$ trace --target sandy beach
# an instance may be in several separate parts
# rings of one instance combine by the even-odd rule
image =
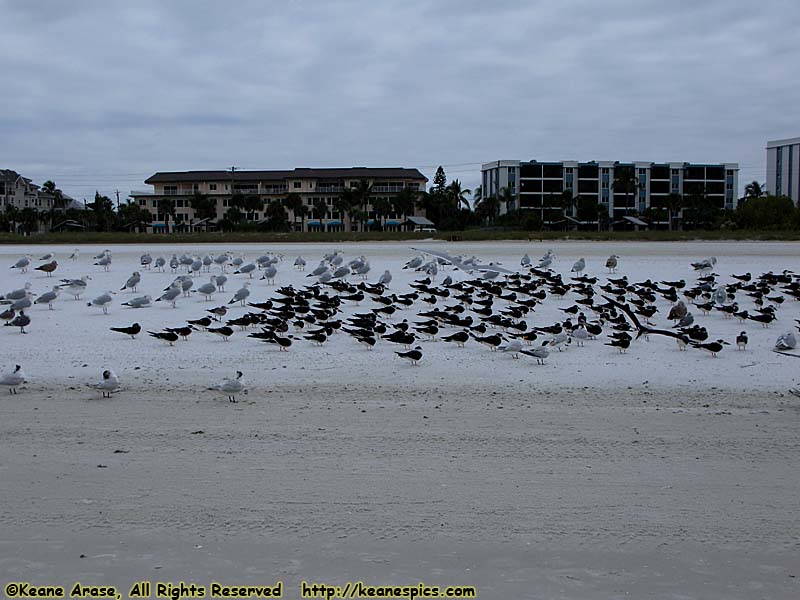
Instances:
[[[776,337],[800,318],[800,304],[789,299],[770,328],[711,315],[697,319],[728,342],[745,328],[751,340],[745,353],[729,346],[717,360],[698,350],[681,352],[665,339],[638,340],[625,355],[596,341],[553,354],[543,367],[473,345],[460,350],[441,342],[421,342],[426,359],[416,367],[396,359],[386,343],[369,352],[341,334],[321,348],[299,342],[286,354],[237,332],[228,343],[201,331],[172,347],[144,336],[132,341],[107,329],[139,321],[146,330],[178,325],[228,300],[245,277],[235,274],[215,300],[181,299],[176,309],[161,304],[135,311],[119,304],[139,294],[157,295],[176,275],[143,271],[139,293],[119,292],[107,316],[85,304],[96,292],[119,289],[138,264],[141,247],[114,247],[110,273],[92,265],[91,256],[103,248],[83,247],[77,264],[65,260],[73,248],[55,248],[61,277],[93,277],[83,302],[62,295],[53,311],[35,305],[29,335],[1,329],[4,372],[16,362],[24,365],[31,381],[16,395],[0,395],[0,571],[15,581],[113,583],[126,590],[137,579],[256,582],[284,581],[286,598],[298,597],[300,580],[409,585],[474,585],[480,598],[795,598],[799,596],[800,401],[786,392],[800,379],[800,361],[771,352]],[[620,272],[633,280],[694,278],[689,261],[715,255],[723,282],[733,273],[800,269],[800,243],[553,243],[427,244],[454,253],[474,254],[515,269],[525,251],[536,259],[551,246],[558,257],[555,269],[567,276],[574,259],[586,257],[588,274],[604,278],[603,262],[612,251],[620,255]],[[146,247],[153,256],[226,250],[253,259],[265,250],[284,254],[276,283],[303,285],[310,280],[290,266],[299,253],[313,266],[329,248],[316,245],[211,247]],[[364,253],[372,263],[371,280],[391,268],[394,292],[405,292],[417,274],[400,269],[415,251],[399,244],[336,245],[349,258]],[[235,405],[208,388],[238,368],[245,372],[248,389]],[[7,292],[30,280],[39,294],[55,281],[33,272],[22,274],[0,271],[0,291]],[[123,389],[108,400],[86,387],[109,365],[120,375]],[[549,301],[528,321],[539,326],[563,318],[557,307],[571,304],[570,298]],[[52,248],[5,246],[0,251],[5,266],[29,251],[37,258]],[[254,278],[251,300],[267,300],[276,288]],[[664,325],[667,304],[661,299],[655,320]],[[348,315],[372,305],[346,307]]]

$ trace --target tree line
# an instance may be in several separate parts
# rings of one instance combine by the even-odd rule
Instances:
[[[519,207],[519,197],[509,188],[500,189],[499,194],[485,194],[479,186],[474,191],[464,188],[458,178],[448,182],[444,169],[440,165],[428,190],[405,189],[390,196],[378,196],[370,181],[362,180],[340,191],[329,205],[324,198],[316,198],[311,206],[306,205],[299,193],[291,192],[281,201],[266,201],[258,195],[236,192],[229,198],[222,219],[217,220],[217,198],[197,192],[187,198],[187,206],[194,210],[194,223],[206,223],[227,231],[242,230],[275,231],[304,230],[308,219],[322,220],[337,212],[346,229],[353,231],[381,230],[386,228],[389,217],[411,216],[419,209],[442,231],[457,231],[473,228],[490,228],[540,230],[546,227],[540,211]],[[788,197],[768,195],[757,181],[749,183],[735,210],[727,210],[714,206],[702,190],[686,195],[670,194],[657,206],[651,206],[640,213],[631,205],[640,187],[635,177],[623,172],[611,183],[612,190],[625,198],[626,214],[651,222],[666,224],[667,229],[723,229],[800,230],[800,209]],[[130,200],[117,206],[110,198],[97,192],[93,202],[86,203],[86,210],[77,210],[66,206],[65,197],[53,181],[47,181],[41,188],[53,198],[52,208],[43,212],[31,207],[19,208],[9,205],[0,215],[0,230],[27,233],[38,231],[41,223],[49,229],[69,227],[92,231],[144,231],[154,220],[153,212]],[[589,197],[574,196],[571,190],[551,194],[546,201],[548,228],[565,229],[587,223],[600,230],[612,229],[607,206]],[[189,225],[176,219],[178,213],[175,199],[166,197],[157,200],[156,212],[168,232]]]

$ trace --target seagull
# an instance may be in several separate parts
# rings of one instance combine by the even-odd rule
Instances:
[[[3,375],[0,379],[0,385],[8,386],[10,394],[17,394],[17,390],[16,388],[24,383],[27,383],[27,379],[20,365],[17,364],[12,372]]]
[[[76,248],[70,256],[69,255],[69,260],[76,262],[79,258],[80,251]]]
[[[295,260],[294,262],[294,266],[300,271],[304,271],[306,265],[306,261],[305,260],[302,256],[298,256]]]
[[[24,297],[15,301],[11,303],[11,308],[15,310],[22,310],[31,306],[32,306],[32,299],[33,295],[29,293]]]
[[[53,311],[53,303],[57,300],[61,290],[60,286],[53,286],[52,290],[44,293],[37,298],[34,302],[34,304],[47,304],[49,309]]]
[[[65,289],[69,294],[74,296],[75,300],[78,300],[83,293],[85,293],[87,286],[87,281],[92,279],[87,274],[80,279],[74,279],[70,280],[66,279],[62,280],[62,284],[61,287]]]
[[[241,266],[238,270],[233,273],[236,274],[247,274],[251,279],[253,273],[256,269],[256,265],[252,263],[248,263],[248,264]]]
[[[147,307],[151,305],[152,298],[148,294],[143,296],[137,297],[122,304],[122,306],[128,306],[132,308],[142,308]]]
[[[91,307],[92,306],[102,308],[104,314],[108,314],[108,308],[111,304],[113,300],[112,296],[115,292],[109,290],[105,293],[100,295],[90,302],[87,303],[87,306]]]
[[[31,294],[30,290],[32,286],[30,282],[26,282],[23,288],[18,289],[8,293],[0,299],[9,300],[18,300],[26,297]]]
[[[20,327],[20,333],[25,334],[24,328],[30,324],[31,320],[27,315],[25,315],[24,311],[20,311],[18,315],[4,325],[5,326]]]
[[[23,273],[27,272],[27,268],[30,264],[30,258],[26,257],[21,258],[13,265],[9,268],[15,269],[19,269]]]
[[[584,271],[586,264],[586,262],[584,258],[580,258],[579,260],[575,262],[571,270],[571,272],[575,272],[579,275]]]
[[[165,263],[166,265],[166,260],[164,257],[160,256],[156,258],[155,263],[156,269],[162,272],[164,271]]]
[[[619,256],[614,254],[612,254],[607,260],[605,264],[606,268],[608,268],[610,273],[616,272]]]
[[[35,267],[35,269],[46,273],[48,277],[52,277],[52,273],[55,271],[58,266],[57,261],[53,260],[53,261],[43,264],[39,266]]]
[[[549,357],[550,352],[546,345],[541,346],[530,349],[522,349],[520,352],[525,355],[530,356],[536,359],[537,364],[543,365],[545,360]]]
[[[682,328],[691,326],[694,322],[694,318],[691,312],[687,312],[678,322],[677,324],[673,325],[673,328]]]
[[[94,265],[103,267],[104,271],[108,272],[110,270],[111,260],[111,255],[105,255],[97,261]]]
[[[202,285],[195,290],[195,291],[204,296],[206,300],[211,300],[212,295],[217,291],[216,276],[210,276],[210,282]]]
[[[275,266],[271,265],[264,269],[264,272],[261,279],[266,280],[268,284],[274,284],[275,277],[277,274],[277,270]]]
[[[146,269],[150,269],[150,265],[151,265],[153,261],[152,256],[148,253],[146,253],[140,257],[140,265],[145,267]]]
[[[136,292],[137,285],[138,285],[141,279],[140,273],[138,271],[134,271],[128,279],[125,284],[120,290],[121,291],[126,289],[130,289],[131,291]]]
[[[107,369],[102,372],[102,378],[99,382],[92,384],[86,384],[91,388],[101,390],[103,398],[110,398],[112,393],[116,391],[119,387],[119,379],[112,369]]]
[[[532,263],[530,256],[526,253],[525,253],[521,259],[519,264],[523,267],[529,267]]]
[[[164,292],[156,301],[163,301],[171,303],[172,307],[176,309],[176,299],[181,295],[182,291],[180,287],[173,284],[173,285]]]
[[[243,381],[243,373],[237,370],[235,378],[226,378],[220,383],[211,389],[226,392],[229,402],[236,403],[235,394],[242,392],[245,388]]]
[[[388,269],[384,271],[384,272],[380,277],[378,281],[378,284],[387,287],[392,280],[392,276],[389,270]]]
[[[690,264],[694,270],[702,273],[706,273],[712,271],[717,261],[716,257],[712,257],[695,262]]]
[[[139,323],[135,323],[128,327],[111,327],[110,330],[116,332],[128,335],[133,339],[135,339],[135,336],[141,332],[141,327]]]
[[[795,336],[792,332],[788,332],[779,336],[776,341],[774,348],[776,350],[794,350],[797,346],[797,341]]]
[[[52,252],[49,252],[45,254],[38,260],[43,261],[48,261],[52,260],[54,255]]]
[[[233,297],[228,304],[233,304],[239,301],[243,307],[246,300],[249,296],[250,292],[249,288],[250,284],[249,282],[245,282],[242,287],[235,293]]]
[[[227,275],[221,274],[215,277],[215,281],[218,291],[223,292],[225,291],[224,286],[228,279]]]
[[[505,353],[510,353],[512,358],[517,359],[519,358],[519,354],[522,349],[522,344],[518,339],[514,339],[504,346],[500,346],[498,349]]]

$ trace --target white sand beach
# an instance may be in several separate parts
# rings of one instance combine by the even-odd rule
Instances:
[[[132,340],[107,328],[139,322],[146,331],[178,326],[229,300],[246,276],[232,274],[224,292],[207,302],[195,295],[143,309],[128,309],[120,303],[145,293],[156,297],[176,276],[139,268],[139,256],[228,252],[252,260],[266,251],[284,254],[274,286],[253,277],[250,300],[265,301],[279,285],[300,286],[325,252],[339,248],[348,259],[364,253],[371,262],[370,282],[388,268],[393,272],[392,292],[403,293],[418,274],[400,269],[421,245],[499,262],[514,270],[525,251],[535,260],[551,247],[558,257],[553,267],[567,279],[574,260],[586,257],[586,274],[606,280],[605,257],[619,254],[619,274],[634,280],[696,279],[689,262],[714,255],[722,283],[735,273],[800,270],[800,244],[767,242],[663,243],[512,242],[383,244],[112,247],[111,271],[91,265],[99,247],[81,247],[78,262],[66,260],[73,248],[0,246],[0,294],[30,283],[39,295],[63,277],[92,276],[81,302],[63,293],[52,311],[35,304],[26,336],[9,327],[0,329],[3,373],[21,363],[31,381],[14,396],[0,389],[0,573],[20,581],[114,583],[125,590],[138,579],[285,583],[284,597],[298,597],[300,580],[409,585],[475,585],[480,598],[799,598],[800,400],[787,392],[800,381],[800,360],[771,352],[777,335],[794,329],[800,303],[788,298],[772,326],[696,314],[712,335],[732,342],[741,329],[751,337],[746,352],[728,345],[716,359],[694,348],[682,353],[670,339],[636,340],[625,355],[603,344],[605,337],[551,355],[545,366],[490,351],[472,342],[461,350],[439,341],[420,341],[425,356],[418,367],[399,360],[386,342],[369,352],[341,333],[319,348],[301,339],[286,354],[237,330],[228,342],[201,331],[171,346],[143,334]],[[23,253],[39,257],[51,249],[60,263],[54,278],[7,269]],[[248,391],[234,405],[209,388],[238,369],[244,373]],[[545,301],[526,321],[535,326],[554,324],[572,297]],[[88,386],[109,366],[120,376],[121,390],[106,400]],[[105,289],[117,291],[108,315],[85,304]],[[143,274],[138,293],[119,290],[134,269]],[[668,303],[659,299],[655,323],[666,328]],[[297,254],[309,261],[305,274],[291,268]],[[420,305],[392,320],[414,319]],[[375,306],[345,306],[345,316]],[[447,270],[438,275],[464,279],[468,275]],[[248,308],[232,307],[228,317],[244,314]]]

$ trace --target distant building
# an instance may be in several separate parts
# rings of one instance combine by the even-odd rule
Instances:
[[[410,227],[408,217],[425,215],[415,207],[406,214],[392,210],[382,215],[377,215],[371,203],[380,197],[390,201],[405,190],[425,191],[427,179],[418,169],[353,167],[349,168],[299,168],[283,171],[209,171],[157,172],[144,182],[154,188],[146,192],[133,191],[130,195],[137,204],[152,213],[151,231],[160,231],[166,228],[166,216],[159,212],[159,201],[166,198],[175,202],[175,215],[169,226],[178,230],[192,231],[222,219],[229,208],[232,195],[257,196],[265,202],[264,210],[245,213],[246,222],[257,223],[267,221],[266,208],[271,203],[278,202],[285,206],[289,193],[298,193],[307,211],[304,221],[287,209],[289,224],[306,231],[342,231],[347,223],[347,216],[336,209],[335,203],[341,192],[365,180],[371,184],[370,202],[366,208],[369,217],[362,227],[369,228],[378,220],[386,229],[395,230]],[[214,219],[197,219],[189,199],[196,193],[204,194],[216,201],[216,215]],[[317,208],[324,203],[326,209],[322,215]]]
[[[37,211],[50,210],[54,204],[52,195],[41,192],[40,187],[27,178],[23,177],[15,171],[7,169],[0,169],[0,210],[4,210],[8,207],[15,207],[19,209],[31,208]]]
[[[795,204],[800,204],[800,137],[771,141],[767,142],[767,173],[766,186],[769,193],[775,195],[784,195],[792,199]]]
[[[712,164],[592,161],[588,162],[566,161],[551,162],[501,160],[482,164],[482,195],[487,196],[502,197],[504,187],[510,190],[514,198],[514,208],[537,211],[545,225],[564,221],[565,212],[568,220],[575,222],[578,203],[587,202],[601,205],[601,213],[612,223],[644,224],[638,217],[650,209],[663,208],[669,196],[674,193],[681,196],[700,195],[719,209],[734,209],[738,187],[738,163]],[[568,193],[574,200],[573,206],[565,211],[564,202]],[[617,180],[630,182],[628,186],[619,185]],[[508,208],[501,205],[501,214]]]

